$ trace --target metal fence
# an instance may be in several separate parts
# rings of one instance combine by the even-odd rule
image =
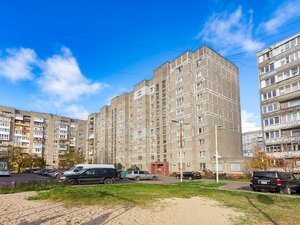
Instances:
[[[7,188],[12,189],[29,187],[38,186],[49,186],[62,185],[66,185],[65,183],[59,182],[55,179],[47,179],[45,180],[39,180],[21,181],[0,181],[0,189]]]

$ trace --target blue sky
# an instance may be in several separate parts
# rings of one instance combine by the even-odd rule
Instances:
[[[108,103],[111,98],[126,91],[131,91],[134,85],[144,79],[150,79],[153,75],[153,70],[165,62],[174,59],[186,50],[194,50],[203,45],[207,45],[222,54],[238,66],[240,70],[241,105],[244,131],[260,125],[259,97],[258,90],[256,60],[256,52],[268,46],[300,32],[300,0],[280,1],[276,0],[254,1],[223,1],[219,0],[187,1],[161,1],[157,0],[147,1],[134,0],[128,1],[95,1],[90,0],[40,1],[35,0],[19,1],[8,0],[0,2],[0,105],[41,112],[52,113],[85,119],[88,113],[95,112]]]

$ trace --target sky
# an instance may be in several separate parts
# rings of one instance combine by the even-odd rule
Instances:
[[[132,90],[135,85],[144,79],[152,79],[153,70],[167,61],[171,61],[189,49],[193,51],[201,46],[206,45],[218,52],[239,67],[242,120],[243,132],[260,127],[260,111],[256,53],[276,43],[300,32],[300,0],[262,0],[234,0],[190,0],[186,1],[172,0],[148,0],[143,1],[135,0],[126,1],[122,0],[98,1],[94,0],[42,0],[2,0],[0,4],[0,105],[26,110],[57,114],[86,120],[88,113],[98,112],[101,107],[108,104],[113,97]]]

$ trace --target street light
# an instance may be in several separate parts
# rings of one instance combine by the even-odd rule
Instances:
[[[180,181],[182,184],[183,180],[182,181],[183,177],[183,173],[182,168],[183,170],[182,166],[183,162],[182,164],[182,152],[183,148],[182,143],[182,126],[183,124],[188,125],[188,123],[184,123],[177,120],[172,120],[170,121],[180,125]]]
[[[222,127],[219,125],[215,125],[215,150],[216,166],[216,183],[219,183],[219,167],[218,163],[219,165],[218,158],[218,145],[217,134],[218,128]]]

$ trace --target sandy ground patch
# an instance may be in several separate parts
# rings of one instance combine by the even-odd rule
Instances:
[[[62,225],[71,225],[75,224],[94,225],[100,224],[113,225],[150,225],[154,224],[159,225],[204,225],[208,224],[221,225],[232,224],[233,220],[245,215],[244,214],[222,206],[217,201],[199,197],[195,197],[188,199],[167,199],[157,203],[152,208],[144,208],[134,207],[128,208],[122,207],[105,209],[98,206],[70,207],[65,208],[62,203],[56,203],[45,201],[30,201],[25,198],[36,194],[33,192],[0,195],[0,225],[38,225],[42,224],[47,225],[51,224]]]

